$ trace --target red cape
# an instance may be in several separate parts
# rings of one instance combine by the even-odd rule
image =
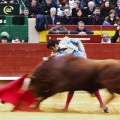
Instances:
[[[36,101],[35,98],[30,90],[28,90],[25,92],[21,94],[20,92],[19,94],[19,91],[23,83],[23,80],[29,75],[27,74],[23,76],[17,80],[15,80],[0,88],[0,98],[2,101],[10,103],[14,105],[15,106],[19,100],[24,101],[24,104],[25,102],[27,106],[31,105],[32,104]],[[24,105],[25,107],[25,104]]]

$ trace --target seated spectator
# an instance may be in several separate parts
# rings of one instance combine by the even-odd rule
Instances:
[[[84,8],[83,10],[83,14],[86,16],[84,17],[88,17],[88,16],[93,14],[95,7],[95,3],[93,1],[89,1],[91,2],[88,2],[88,4],[87,8]]]
[[[15,25],[24,25],[25,23],[25,16],[29,18],[33,17],[29,15],[29,11],[26,7],[23,12],[24,13],[20,13],[22,14],[16,16],[16,14],[12,19],[12,24]]]
[[[88,7],[88,2],[92,1],[90,0],[81,0],[81,5],[80,3],[81,7],[79,8],[84,9]],[[94,0],[93,1],[94,3]]]
[[[52,0],[52,6],[56,8],[60,8],[59,4],[59,0]],[[46,0],[39,0],[39,3],[42,5],[46,4]]]
[[[104,18],[101,14],[100,8],[98,7],[96,7],[93,13],[93,15],[90,15],[88,18],[87,24],[90,25],[102,25],[104,20]]]
[[[109,15],[110,16],[105,17],[105,22],[106,20],[109,24],[110,22],[110,26],[111,25],[117,26],[118,23],[119,25],[120,21],[119,17],[116,17],[115,15],[115,11],[114,10],[110,10]],[[103,23],[103,25],[104,25],[104,24]]]
[[[69,9],[65,9],[64,12],[64,16],[60,18],[61,22],[61,24],[66,25],[73,25],[74,24],[74,20],[73,17],[72,17]]]
[[[82,21],[86,24],[87,23],[86,18],[83,14],[81,9],[78,9],[77,11],[76,9],[77,15],[74,19],[74,25],[78,25],[78,22],[81,21]]]
[[[27,17],[29,18],[33,17],[29,15],[29,9],[25,8],[23,11],[24,12],[20,14],[22,15],[25,16],[29,16]]]
[[[92,0],[95,2],[95,6],[98,7],[100,7],[103,1],[104,0]]]
[[[116,16],[116,17],[120,17],[120,0],[117,1],[117,6],[114,8]]]
[[[60,8],[58,8],[57,13],[58,16],[64,16],[65,15],[64,12],[65,9],[70,9],[69,5],[68,0],[60,0]],[[71,11],[70,10],[70,12],[71,12]]]
[[[85,25],[83,21],[79,21],[78,24],[78,28],[70,31],[70,34],[77,34],[81,35],[94,34],[94,32],[86,28],[85,29]]]
[[[112,3],[115,8],[117,6],[116,2],[117,4],[117,0],[111,0],[111,4]]]
[[[41,14],[45,15],[49,15],[50,13],[50,9],[53,7],[57,8],[56,9],[60,8],[58,4],[57,5],[56,1],[52,0],[44,0],[44,1],[41,5]]]
[[[28,8],[29,9],[31,5],[31,0],[23,0],[24,3],[27,9]],[[36,0],[37,7],[39,4],[40,6],[39,0]]]
[[[72,17],[77,17],[77,12],[80,8],[80,2],[79,1],[75,1],[74,4],[73,8],[72,9]]]
[[[23,40],[22,40],[18,37],[16,37],[13,41],[12,39],[12,43],[23,43],[25,41]]]
[[[6,32],[2,32],[0,35],[0,42],[3,43],[8,43],[10,37],[8,33],[5,31]]]
[[[107,16],[109,16],[109,13],[111,9],[114,9],[114,7],[110,1],[111,0],[107,0],[103,1],[103,2],[100,7],[101,13],[104,18]]]
[[[31,18],[36,18],[36,15],[41,13],[41,9],[39,4],[37,4],[37,0],[30,0],[30,6],[28,7],[29,11],[29,16],[33,17]]]
[[[48,15],[46,15],[46,24],[49,25],[55,25],[58,20],[60,20],[60,18],[57,14],[56,16],[56,8],[54,7],[53,6],[50,10],[50,14]]]
[[[68,34],[68,30],[60,24],[59,20],[57,23],[56,21],[56,25],[49,30],[48,34]]]
[[[116,29],[116,31],[114,35],[115,36],[109,37],[108,33],[103,33],[102,36],[101,43],[116,43],[119,36],[119,34],[120,26],[118,25]]]

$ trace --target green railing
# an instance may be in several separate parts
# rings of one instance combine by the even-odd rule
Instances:
[[[0,20],[1,22],[2,20],[2,24],[0,24],[0,33],[4,31],[8,32],[10,36],[10,38],[9,42],[11,42],[13,38],[14,39],[16,37],[18,37],[26,42],[28,42],[28,17],[24,16],[19,16],[15,15],[13,16],[7,15],[9,16],[1,16],[0,18],[4,17],[3,18],[3,19]]]

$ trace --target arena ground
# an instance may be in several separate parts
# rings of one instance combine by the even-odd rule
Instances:
[[[119,100],[120,102],[120,97],[118,94],[117,96],[112,102],[107,105],[109,108],[109,113],[105,113],[99,108],[99,104],[96,98],[97,97],[90,97],[92,96],[85,92],[76,92],[72,101],[70,105],[69,110],[68,112],[64,112],[61,110],[63,107],[65,102],[66,96],[67,93],[64,93],[58,94],[42,102],[41,107],[44,111],[45,112],[23,112],[19,111],[15,112],[10,112],[13,106],[9,104],[0,104],[0,120],[120,120],[120,105]],[[101,94],[104,100],[106,100],[108,96],[109,98],[109,93],[105,90],[101,90]]]

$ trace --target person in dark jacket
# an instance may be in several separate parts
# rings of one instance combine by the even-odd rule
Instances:
[[[108,33],[103,33],[102,36],[101,43],[116,43],[119,36],[119,34],[120,26],[118,25],[116,29],[116,31],[114,35],[115,36],[109,37]]]
[[[99,7],[96,7],[93,13],[93,15],[88,16],[88,17],[87,21],[88,20],[87,24],[90,25],[102,25],[104,20],[104,18],[101,14],[101,11]]]
[[[81,35],[94,34],[94,32],[93,31],[86,28],[85,29],[85,25],[83,21],[79,21],[78,24],[78,28],[70,31],[70,34],[77,34]]]

